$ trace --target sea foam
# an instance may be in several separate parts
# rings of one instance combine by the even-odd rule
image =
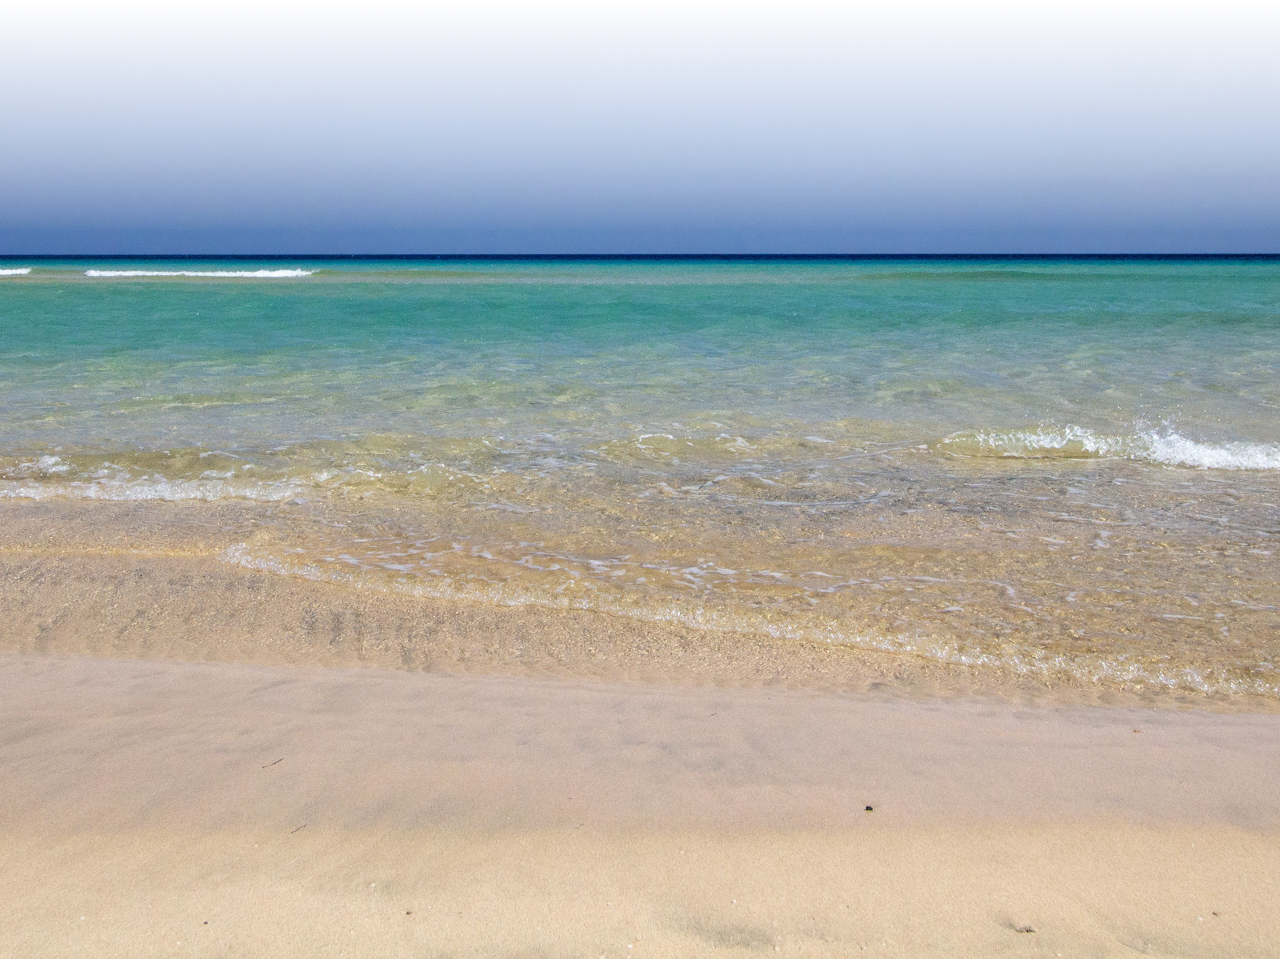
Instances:
[[[31,270],[30,266],[25,268],[12,268],[0,269],[0,276],[12,276],[25,275],[30,274]]]
[[[170,271],[148,270],[91,270],[84,271],[86,276],[97,278],[142,277],[188,277],[211,278],[250,278],[261,279],[294,278],[312,275],[315,271],[295,269],[243,271]]]
[[[74,467],[57,456],[45,455],[0,471],[0,499],[23,499],[42,500],[60,497],[112,501],[199,501],[212,502],[230,499],[240,499],[268,502],[286,501],[305,492],[306,485],[295,481],[230,481],[226,474],[215,474],[197,479],[176,479],[150,474],[139,477],[122,470],[112,475],[105,468],[91,476],[78,478]]]
[[[1117,458],[1147,461],[1170,466],[1228,470],[1280,470],[1280,444],[1238,442],[1204,443],[1173,432],[1148,431],[1129,435],[1107,435],[1076,426],[1003,431],[975,431],[950,435],[937,444],[938,450],[955,455],[977,457],[1031,458]]]
[[[277,502],[289,500],[303,493],[304,489],[284,484],[233,484],[221,481],[185,480],[161,480],[127,482],[33,483],[0,483],[0,498],[41,500],[63,497],[82,499],[125,502],[165,501],[170,502],[193,501],[214,502],[229,499],[242,499],[263,502]]]

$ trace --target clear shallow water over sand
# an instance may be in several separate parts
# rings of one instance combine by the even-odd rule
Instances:
[[[67,497],[164,503],[243,505],[225,561],[267,570],[446,598],[608,611],[643,619],[880,649],[1048,680],[1280,697],[1280,378],[1280,261],[190,261],[5,263],[32,272],[0,277],[0,496],[21,500]]]

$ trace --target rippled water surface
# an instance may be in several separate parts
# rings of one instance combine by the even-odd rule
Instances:
[[[256,568],[485,602],[585,607],[795,640],[853,644],[1082,682],[1116,682],[1280,696],[1280,568],[1280,263],[1273,261],[481,261],[7,262],[0,278],[0,497],[239,503],[253,508],[253,527],[223,558]]]

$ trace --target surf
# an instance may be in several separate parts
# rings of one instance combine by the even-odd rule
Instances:
[[[934,448],[942,454],[971,458],[1058,459],[1125,459],[1150,462],[1167,466],[1217,470],[1280,470],[1280,444],[1240,442],[1211,443],[1194,440],[1175,431],[1142,431],[1127,435],[1110,435],[1070,424],[1064,427],[1043,427],[1002,431],[978,430],[955,433],[937,442]]]

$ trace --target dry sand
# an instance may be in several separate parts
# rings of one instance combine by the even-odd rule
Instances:
[[[11,655],[0,657],[0,956],[331,956],[1056,955],[1280,956],[1280,716],[900,699],[759,689],[697,689],[532,679]]]
[[[424,600],[246,570],[217,559],[244,520],[233,507],[172,509],[172,524],[135,535],[134,504],[0,504],[0,957],[285,956],[447,956],[1044,955],[1280,956],[1280,721],[1275,700],[1177,695],[1153,688],[1062,686],[863,650],[701,632],[602,615]]]

